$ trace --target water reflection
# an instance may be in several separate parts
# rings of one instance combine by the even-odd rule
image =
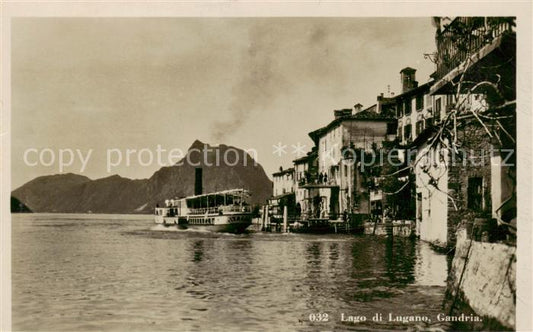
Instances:
[[[431,249],[429,245],[423,243],[420,245],[416,246],[416,255],[418,258],[415,267],[414,274],[417,284],[431,286],[441,286],[445,284],[447,278],[448,264],[450,260],[447,255],[437,254]]]
[[[306,258],[307,264],[309,268],[309,272],[312,274],[313,273],[319,273],[320,271],[320,267],[322,262],[321,257],[321,249],[322,243],[318,242],[311,242],[306,245],[306,254],[307,252]]]
[[[88,221],[78,224],[67,218],[45,220],[48,227],[39,227],[40,220],[28,219],[13,225],[13,323],[16,330],[128,330],[204,330],[215,331],[242,330],[253,331],[276,330],[344,330],[354,328],[339,321],[338,315],[342,312],[371,316],[377,312],[393,312],[398,314],[439,312],[442,300],[446,270],[446,257],[435,253],[424,243],[401,238],[389,241],[385,238],[366,236],[279,234],[258,233],[238,236],[174,231],[154,231],[150,222],[125,220],[120,228],[108,226],[120,223],[116,218]],[[307,319],[312,312],[328,312],[332,318],[330,324],[316,325]],[[406,329],[408,325],[369,325],[357,326],[363,330],[375,329]]]
[[[202,240],[198,241],[195,241],[193,245],[193,262],[201,262],[203,257],[203,245],[204,241]]]
[[[385,244],[386,249],[385,250],[386,275],[391,283],[408,284],[415,282],[414,269],[417,259],[415,249],[415,244],[412,239],[398,238],[387,238]]]
[[[339,244],[337,243],[331,243],[329,246],[329,269],[332,270],[336,270],[337,268],[337,262],[339,259]]]

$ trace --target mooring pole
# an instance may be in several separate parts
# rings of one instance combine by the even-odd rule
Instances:
[[[269,210],[269,206],[267,205],[265,209],[266,209],[265,216],[265,230],[268,231],[270,230],[270,223]]]
[[[283,231],[284,233],[287,232],[287,227],[288,211],[287,206],[284,206],[283,215]]]
[[[262,208],[261,225],[261,230],[264,231],[266,227],[266,206],[263,206]]]

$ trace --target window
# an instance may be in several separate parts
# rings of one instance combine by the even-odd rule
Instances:
[[[429,117],[430,118],[426,118],[425,121],[425,127],[428,128],[432,126],[433,124],[433,118]]]
[[[388,123],[387,126],[387,134],[391,134],[393,135],[395,133],[396,129],[397,123]]]
[[[480,177],[472,177],[468,179],[468,190],[467,194],[468,196],[467,207],[473,210],[478,211],[482,210],[483,206],[483,194],[482,187],[483,179]]]
[[[423,108],[423,95],[418,95],[416,98],[416,109],[418,110],[422,110]]]
[[[403,108],[403,102],[401,102],[398,104],[397,111],[398,118],[402,117],[404,115]]]
[[[417,137],[423,130],[423,126],[424,124],[423,120],[420,120],[416,122],[416,133]]]
[[[404,138],[407,142],[408,141],[411,139],[411,132],[412,126],[411,124],[407,124],[404,128]]]
[[[404,102],[405,115],[409,115],[411,112],[411,99],[409,99]]]
[[[441,116],[441,98],[437,98],[435,102],[435,122],[438,123],[440,122]]]
[[[428,94],[426,94],[425,96],[424,94],[425,103],[426,107],[431,107],[433,104],[432,100],[432,96]]]
[[[400,126],[398,126],[398,131],[397,135],[400,141],[403,141],[403,128],[400,124]]]
[[[448,95],[446,95],[446,104],[448,105],[452,105],[454,102],[454,95],[450,94]]]

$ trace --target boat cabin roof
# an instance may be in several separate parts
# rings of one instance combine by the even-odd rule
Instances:
[[[204,197],[220,195],[226,195],[241,196],[245,196],[247,197],[251,195],[250,191],[243,189],[231,189],[222,191],[198,195],[190,196],[181,199],[191,199]]]

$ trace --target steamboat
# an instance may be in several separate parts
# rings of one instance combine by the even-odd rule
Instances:
[[[207,230],[217,232],[222,232],[241,233],[251,224],[252,218],[251,208],[247,201],[250,196],[250,192],[243,189],[233,189],[213,193],[196,195],[174,200],[165,200],[165,207],[156,207],[155,212],[155,220],[156,224],[161,224],[165,226],[171,226],[175,225],[181,229],[189,229]]]

